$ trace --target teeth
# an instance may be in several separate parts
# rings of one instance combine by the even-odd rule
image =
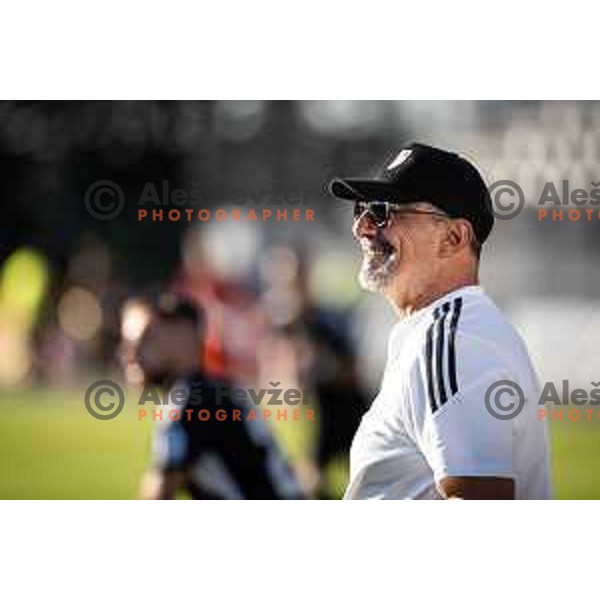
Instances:
[[[386,259],[391,258],[394,253],[393,249],[378,243],[375,243],[371,240],[362,239],[360,243],[361,248],[363,253],[366,258],[371,259],[383,260]]]
[[[374,248],[370,247],[365,247],[364,246],[363,251],[367,256],[373,256],[371,257],[377,256],[381,256],[385,255],[385,252],[379,249]]]

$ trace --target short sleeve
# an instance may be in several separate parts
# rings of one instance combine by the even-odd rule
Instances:
[[[493,385],[502,380],[515,380],[515,376],[507,363],[493,346],[486,344],[475,338],[461,336],[456,345],[456,355],[450,360],[444,355],[437,370],[435,351],[432,357],[430,370],[425,373],[427,379],[426,390],[427,401],[417,442],[437,481],[449,476],[489,476],[515,478],[513,450],[513,420],[495,417],[486,406],[486,394]]]

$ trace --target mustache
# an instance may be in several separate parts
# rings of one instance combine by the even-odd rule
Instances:
[[[372,238],[360,238],[360,244],[362,249],[376,252],[384,254],[390,254],[394,252],[395,248],[385,237],[382,232],[378,231]]]

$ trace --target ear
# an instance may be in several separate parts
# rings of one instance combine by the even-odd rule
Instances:
[[[442,251],[444,256],[451,256],[461,251],[465,248],[469,248],[474,238],[474,234],[471,223],[464,219],[449,219],[446,230],[446,234],[442,246]]]

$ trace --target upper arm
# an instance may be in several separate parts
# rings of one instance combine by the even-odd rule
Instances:
[[[453,337],[447,322],[444,332],[435,323],[421,362],[421,375],[423,383],[422,419],[417,441],[432,471],[440,493],[447,497],[507,497],[514,493],[513,420],[499,419],[488,410],[485,400],[488,389],[497,381],[516,379],[509,364],[494,347],[475,337],[459,332]]]
[[[445,477],[468,477],[475,478],[494,477],[511,479],[514,475],[513,422],[509,420],[498,419],[487,410],[485,402],[485,391],[501,377],[491,371],[481,375],[471,383],[466,384],[461,393],[450,400],[445,406],[433,413],[427,413],[421,439],[423,452],[433,472],[437,483]]]
[[[456,477],[448,476],[440,480],[437,484],[437,489],[444,498],[449,499],[484,500],[511,500],[515,498],[515,485],[514,480],[509,478],[489,477]]]
[[[140,496],[144,499],[173,499],[180,488],[184,487],[187,470],[193,457],[191,439],[189,430],[180,422],[174,421],[158,422],[154,432],[152,465],[142,480],[140,488]]]
[[[159,421],[154,432],[153,447],[153,466],[158,470],[171,470],[173,471],[182,470],[188,466],[192,459],[192,439],[189,428],[186,427],[186,422],[178,421]]]

